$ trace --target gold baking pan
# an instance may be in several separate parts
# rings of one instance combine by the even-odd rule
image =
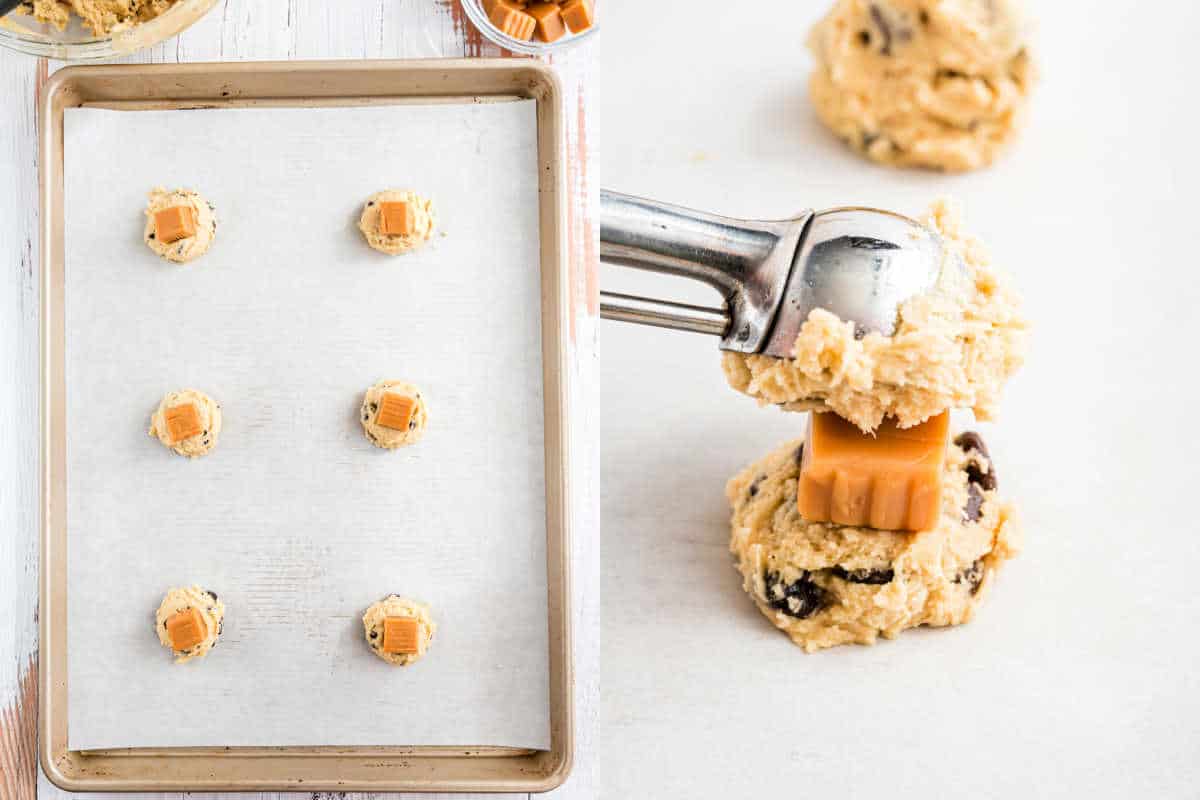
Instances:
[[[569,550],[571,517],[570,462],[565,453],[569,427],[567,374],[570,357],[565,220],[563,111],[561,89],[553,72],[536,62],[508,59],[304,62],[73,67],[58,72],[45,86],[40,106],[41,278],[42,537],[40,591],[40,760],[49,780],[70,791],[450,791],[544,792],[562,783],[570,769],[572,757],[572,669]],[[536,99],[539,183],[549,652],[550,749],[538,750],[470,746],[156,748],[78,751],[68,750],[66,440],[63,120],[65,108],[86,106],[128,110],[264,106],[302,107],[442,102],[451,103],[505,102],[518,99]]]

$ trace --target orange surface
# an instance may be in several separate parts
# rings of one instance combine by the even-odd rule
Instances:
[[[395,654],[417,654],[420,648],[421,630],[420,624],[416,619],[408,617],[386,617],[383,623],[383,639],[382,648],[384,652]]]
[[[194,236],[196,232],[195,210],[189,206],[174,206],[156,212],[154,216],[155,238],[166,245],[182,239]]]
[[[528,40],[532,38],[536,25],[535,19],[507,0],[496,0],[489,15],[489,19],[495,27],[504,33],[514,38],[522,40]]]
[[[553,2],[538,2],[528,6],[525,12],[535,19],[535,37],[544,42],[553,42],[566,35],[567,31],[559,6]]]
[[[385,201],[380,203],[380,232],[384,235],[410,235],[414,233],[416,228],[415,214],[411,203],[407,201]]]
[[[381,398],[375,421],[380,426],[396,430],[407,430],[416,408],[416,403],[415,399],[406,395],[391,392],[387,392]]]
[[[589,0],[569,0],[561,6],[561,14],[568,28],[575,33],[579,33],[591,27],[594,21],[593,7]]]
[[[194,404],[188,403],[183,405],[167,408],[164,412],[164,417],[170,443],[174,444],[203,432],[203,427],[198,410]]]
[[[206,626],[200,612],[194,608],[189,608],[172,615],[166,622],[166,627],[173,650],[180,651],[187,650],[201,643],[207,635]]]
[[[899,430],[893,418],[886,418],[873,435],[865,434],[851,423],[832,413],[812,413],[803,452],[797,497],[799,513],[807,520],[894,530],[918,531],[935,528],[940,512],[942,472],[949,434],[949,411],[911,428]]]

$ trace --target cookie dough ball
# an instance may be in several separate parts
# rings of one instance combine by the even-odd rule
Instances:
[[[385,380],[377,383],[366,391],[361,405],[359,417],[366,437],[376,446],[386,449],[393,449],[413,444],[420,440],[425,430],[429,416],[427,406],[419,389],[412,384],[395,380]]]
[[[174,652],[177,664],[206,656],[216,644],[221,633],[225,608],[216,593],[194,585],[186,588],[173,588],[168,591],[156,613],[155,624],[160,643]]]
[[[434,214],[431,201],[421,197],[414,192],[405,190],[387,190],[373,194],[366,202],[361,213],[358,226],[370,247],[386,254],[395,255],[406,253],[420,246],[433,236]]]
[[[149,434],[178,454],[190,457],[204,456],[216,446],[222,423],[221,406],[205,393],[194,388],[166,394],[151,418]]]
[[[196,192],[185,189],[170,191],[157,187],[149,195],[149,202],[145,212],[147,218],[144,230],[144,240],[147,246],[163,259],[184,264],[206,253],[215,237],[217,222],[213,206]]]
[[[839,0],[810,33],[809,45],[817,62],[808,87],[819,118],[854,149],[875,161],[890,165],[956,171],[971,170],[990,164],[1000,151],[1013,140],[1023,120],[1035,73],[1026,47],[1027,25],[1016,0]]]
[[[378,657],[393,665],[406,666],[420,659],[427,651],[437,627],[433,621],[429,609],[424,605],[391,593],[367,609],[363,616],[364,633],[367,643]]]
[[[943,472],[941,519],[936,528],[911,534],[805,521],[797,511],[796,494],[803,441],[791,442],[732,478],[725,489],[733,510],[730,547],[747,591],[761,612],[807,652],[846,643],[873,644],[879,635],[892,639],[908,627],[957,625],[970,621],[990,588],[1002,563],[1019,553],[1021,536],[1013,508],[997,498],[995,470],[978,434],[963,434],[949,444]]]
[[[792,411],[828,408],[867,432],[874,430],[886,415],[895,416],[901,427],[910,427],[951,408],[971,408],[979,420],[993,419],[1005,383],[1023,364],[1029,325],[1021,314],[1019,296],[1009,287],[1007,275],[991,265],[979,242],[965,233],[955,209],[940,200],[920,220],[942,236],[948,262],[938,285],[929,292],[906,301],[900,306],[896,330],[891,337],[872,332],[858,339],[853,324],[821,309],[814,310],[801,328],[790,358],[730,352],[722,353],[722,368],[732,388],[758,399],[761,404],[775,404]],[[966,270],[965,278],[958,266],[949,264],[959,259]]]

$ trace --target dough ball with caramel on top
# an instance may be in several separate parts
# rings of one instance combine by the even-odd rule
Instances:
[[[378,251],[391,255],[406,253],[422,245],[432,237],[435,219],[431,201],[423,198],[414,192],[405,190],[385,190],[370,196],[362,209],[358,226],[369,246]]]
[[[359,417],[366,437],[376,446],[386,449],[393,449],[417,443],[423,435],[429,418],[428,409],[421,391],[412,384],[395,380],[384,380],[373,385],[366,391],[361,405]]]
[[[155,618],[156,631],[161,644],[173,651],[177,664],[206,656],[215,645],[221,633],[225,608],[216,593],[195,585],[169,590],[157,610]]]
[[[153,414],[148,433],[177,454],[189,457],[199,457],[207,454],[216,446],[222,423],[221,407],[210,396],[196,389],[185,389],[166,394]]]
[[[156,187],[149,195],[143,238],[147,246],[159,256],[169,261],[180,263],[190,262],[207,252],[215,236],[217,222],[213,206],[198,193],[187,189],[168,190]]]
[[[369,646],[378,657],[393,665],[406,666],[415,662],[426,653],[437,627],[433,620],[428,607],[420,603],[391,593],[368,608],[363,617],[364,635]]]

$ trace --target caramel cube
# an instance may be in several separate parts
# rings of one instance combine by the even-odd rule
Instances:
[[[166,627],[173,650],[178,651],[188,650],[202,642],[207,634],[206,625],[199,611],[195,608],[188,608],[173,615],[166,620]]]
[[[378,412],[375,419],[376,424],[382,427],[398,430],[407,430],[416,408],[416,402],[414,398],[401,394],[387,391],[380,399]]]
[[[419,621],[410,617],[386,617],[383,623],[383,638],[382,649],[385,653],[398,654],[416,654],[420,652],[420,648],[422,633]]]
[[[380,232],[384,235],[412,235],[416,229],[415,213],[412,204],[407,201],[385,201],[380,203]]]
[[[194,208],[188,206],[173,206],[154,213],[155,238],[160,242],[167,244],[196,235],[196,221]]]
[[[526,0],[482,0],[482,4],[485,14],[490,17],[495,6],[499,4],[506,4],[519,10],[524,10],[527,5]]]
[[[494,5],[489,15],[489,19],[494,26],[502,32],[516,39],[523,40],[528,40],[532,38],[536,26],[536,22],[533,17],[523,11],[507,0],[497,0]]]
[[[899,429],[894,419],[886,418],[873,435],[861,432],[856,426],[833,413],[812,413],[803,450],[797,495],[798,512],[805,520],[892,530],[920,531],[936,527],[940,512],[942,472],[949,434],[949,411],[908,429]]]
[[[536,21],[535,37],[543,42],[551,43],[566,35],[567,31],[559,6],[553,2],[537,2],[527,7],[526,13]]]
[[[591,27],[594,22],[593,8],[590,0],[569,0],[561,6],[561,13],[566,26],[574,33],[579,33]]]
[[[203,432],[203,426],[198,410],[192,402],[186,404],[167,408],[164,412],[164,417],[170,443],[174,444]]]

